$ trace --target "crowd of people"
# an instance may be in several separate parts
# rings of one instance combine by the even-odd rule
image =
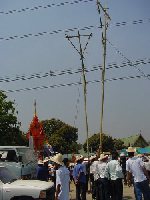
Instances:
[[[73,161],[73,162],[67,158],[64,158],[62,154],[58,153],[55,155],[49,157],[45,157],[42,161],[40,158],[38,162],[37,175],[37,179],[45,181],[53,181],[55,185],[55,200],[69,200],[70,182],[73,181],[75,185],[76,193],[76,200],[86,200],[87,192],[91,192],[92,199],[101,200],[123,200],[123,185],[133,186],[136,200],[150,200],[150,189],[149,185],[150,175],[150,160],[148,156],[142,155],[135,155],[135,150],[132,146],[127,149],[127,155],[123,153],[120,154],[116,151],[111,152],[111,154],[106,154],[94,155],[86,159],[81,155],[77,155]]]

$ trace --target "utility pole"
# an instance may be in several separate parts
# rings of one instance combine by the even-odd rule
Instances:
[[[104,92],[105,86],[105,77],[106,61],[106,40],[107,36],[106,34],[108,26],[108,20],[112,20],[111,19],[106,10],[106,8],[104,8],[101,4],[99,0],[97,0],[97,8],[99,15],[100,15],[100,11],[102,10],[104,14],[104,21],[103,23],[100,16],[100,25],[100,26],[102,29],[102,40],[103,56],[103,60],[102,71],[101,78],[102,88],[101,86],[102,91],[101,106],[100,123],[100,138],[99,153],[102,153],[103,151],[102,147],[103,141],[103,124],[104,108],[104,100],[105,92],[104,94],[105,90]]]
[[[70,36],[66,35],[66,37],[77,52],[79,53],[81,62],[82,70],[83,84],[84,100],[84,108],[85,116],[86,128],[87,144],[87,155],[89,160],[89,144],[88,139],[89,135],[88,130],[88,124],[87,109],[87,100],[86,96],[87,92],[87,87],[86,87],[87,85],[85,71],[86,73],[85,69],[84,60],[84,54],[88,44],[88,41],[87,42],[83,50],[81,42],[81,37],[88,37],[88,40],[92,37],[92,33],[88,35],[81,35],[78,30],[78,34],[74,36]],[[77,38],[79,43],[79,51],[72,42],[72,41],[70,40],[74,38]]]

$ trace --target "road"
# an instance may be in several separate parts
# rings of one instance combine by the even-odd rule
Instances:
[[[133,187],[128,188],[130,187],[127,186],[124,186],[123,195],[123,200],[135,200],[134,194]],[[75,197],[75,186],[73,182],[71,182],[70,189],[70,200],[76,200]],[[92,198],[91,193],[87,193],[87,200],[92,200]]]

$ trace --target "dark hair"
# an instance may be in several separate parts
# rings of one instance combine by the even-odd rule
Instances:
[[[68,162],[69,161],[68,158],[64,158],[63,161],[64,164],[66,165]]]
[[[119,154],[118,153],[117,151],[112,151],[112,160],[114,160],[118,159]]]
[[[134,156],[134,152],[128,152],[128,157],[133,157]]]

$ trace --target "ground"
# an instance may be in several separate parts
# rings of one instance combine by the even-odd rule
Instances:
[[[124,186],[124,188],[123,192],[124,190],[123,195],[123,200],[135,200],[134,194],[133,187]],[[76,200],[75,197],[75,186],[73,182],[71,182],[70,189],[70,200]],[[88,193],[87,191],[87,200],[92,200],[92,198],[91,193]]]

